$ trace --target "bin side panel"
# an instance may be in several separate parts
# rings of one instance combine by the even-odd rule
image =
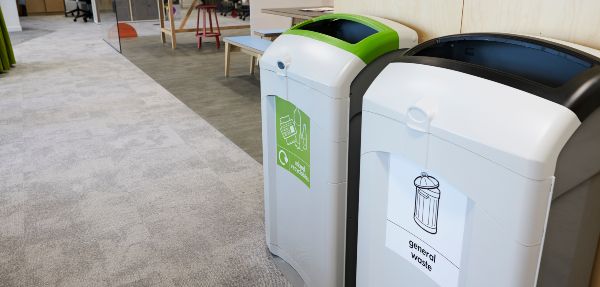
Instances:
[[[509,237],[514,241],[524,245],[540,245],[544,236],[548,204],[551,199],[552,177],[542,181],[533,180],[524,177],[470,151],[433,136],[430,140],[430,145],[428,161],[428,167],[440,174],[473,201],[481,209],[494,219]]]
[[[584,287],[589,286],[592,271],[597,250],[600,228],[597,221],[600,216],[600,173],[592,177],[568,191],[552,202],[549,218],[546,238],[543,249],[538,286],[551,287],[565,286]]]
[[[271,247],[271,242],[277,242],[277,225],[272,224],[273,219],[277,217],[276,209],[277,195],[274,191],[275,177],[270,173],[276,169],[276,149],[274,145],[276,142],[276,137],[274,120],[275,116],[275,97],[279,96],[283,98],[287,98],[287,82],[285,78],[278,75],[271,71],[265,69],[261,69],[261,80],[263,84],[261,86],[261,107],[262,129],[263,153],[264,199],[265,197],[265,224],[267,245]]]
[[[308,115],[310,119],[311,143],[311,181],[315,182],[320,181],[330,183],[337,183],[346,182],[347,172],[347,150],[349,98],[342,99],[330,97],[293,80],[289,80],[289,100],[301,110]]]

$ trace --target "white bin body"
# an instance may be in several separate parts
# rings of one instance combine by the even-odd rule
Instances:
[[[364,97],[362,131],[357,286],[482,287],[535,286],[552,190],[556,160],[561,149],[580,124],[576,115],[565,107],[517,89],[488,80],[448,69],[409,63],[391,63],[375,80]],[[426,212],[437,214],[436,222],[425,226],[437,230],[434,234],[414,221],[416,197],[414,181],[423,172],[439,181],[439,198],[429,200]]]
[[[349,92],[351,82],[366,65],[362,60],[352,53],[326,43],[302,36],[283,34],[273,43],[261,58],[261,81],[264,179],[265,183],[265,219],[267,244],[271,252],[285,260],[298,272],[307,286],[326,287],[343,286],[345,236],[349,107]],[[305,114],[308,120],[310,154],[309,167],[309,185],[278,164],[278,160],[287,161],[288,154],[278,153],[276,129],[278,119],[276,115],[276,97],[286,101]],[[415,32],[397,23],[382,20],[380,21],[398,30],[402,48],[415,46],[417,37]],[[284,62],[286,69],[280,69],[277,62]],[[290,133],[294,132],[293,128],[289,128]]]
[[[300,275],[307,286],[342,286],[345,231],[345,206],[348,109],[349,105],[349,84],[366,64],[353,54],[321,42],[294,35],[282,35],[271,46],[261,60],[261,70],[264,174],[265,178],[265,220],[268,246],[271,252],[288,262]],[[310,187],[287,170],[278,165],[276,130],[276,97],[289,101],[310,118]],[[285,61],[289,67],[286,72],[279,70],[275,64],[279,61]],[[321,66],[316,62],[327,63]]]

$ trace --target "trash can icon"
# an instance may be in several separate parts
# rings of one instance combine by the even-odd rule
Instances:
[[[415,178],[414,183],[416,190],[415,195],[414,218],[415,222],[424,230],[429,233],[433,234],[437,234],[437,228],[439,204],[440,195],[441,195],[439,188],[439,181],[435,178],[424,172],[419,177]]]

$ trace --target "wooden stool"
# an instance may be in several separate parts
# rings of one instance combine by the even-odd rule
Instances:
[[[208,37],[215,37],[216,43],[217,48],[220,48],[220,41],[219,37],[221,36],[216,10],[217,6],[215,5],[209,5],[201,4],[196,6],[197,11],[198,10],[196,30],[197,44],[199,50],[202,45],[202,39]],[[199,24],[200,20],[200,15],[201,11],[203,16],[203,27],[201,32]],[[214,18],[216,22],[216,27],[217,31],[215,32],[213,28],[212,17],[214,13]],[[207,30],[206,16],[208,14],[210,31]]]

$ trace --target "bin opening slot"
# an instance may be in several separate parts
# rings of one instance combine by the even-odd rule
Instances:
[[[427,56],[454,60],[473,64],[515,75],[551,87],[560,87],[579,74],[592,67],[591,61],[579,55],[571,54],[537,44],[518,40],[502,38],[493,39],[454,39],[447,41],[441,41],[416,52],[413,56]]]
[[[378,32],[378,31],[364,24],[350,20],[342,19],[325,19],[307,24],[296,29],[311,31],[327,35],[351,44],[355,44],[372,35]]]

